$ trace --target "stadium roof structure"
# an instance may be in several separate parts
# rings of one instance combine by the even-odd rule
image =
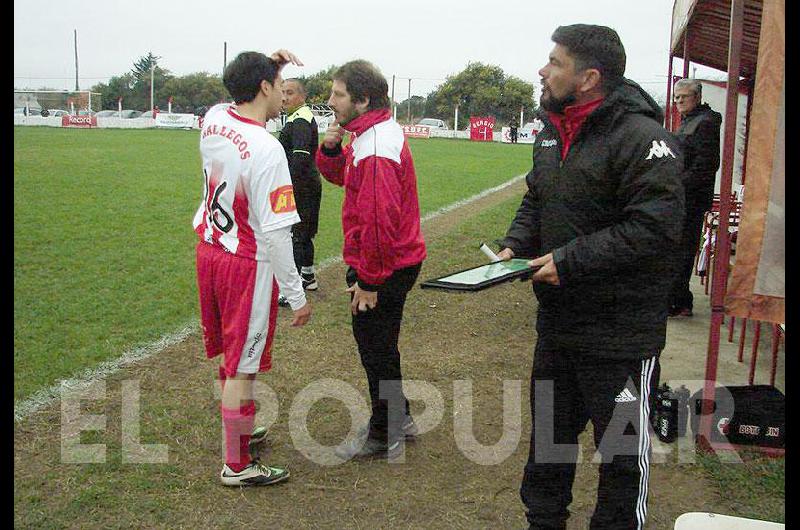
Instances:
[[[676,0],[673,6],[673,14],[670,49],[673,56],[684,59],[688,58],[693,62],[724,71],[728,71],[729,31],[731,20],[731,0]],[[742,32],[740,62],[740,76],[747,78],[754,77],[756,67],[763,6],[763,0],[743,0]]]

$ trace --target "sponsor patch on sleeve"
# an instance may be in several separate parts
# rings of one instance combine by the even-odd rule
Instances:
[[[272,211],[277,214],[296,211],[296,207],[292,185],[285,185],[276,189],[270,193],[270,203]]]

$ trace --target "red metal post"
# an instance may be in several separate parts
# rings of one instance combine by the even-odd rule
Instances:
[[[777,360],[779,348],[780,338],[781,334],[779,325],[773,323],[772,346],[772,362],[770,380],[770,385],[774,387],[777,365]]]
[[[689,28],[687,24],[684,34],[684,40],[683,63],[683,67],[682,78],[688,78],[689,76],[690,57],[689,56]]]
[[[747,153],[750,136],[749,131],[749,127],[751,116],[753,97],[755,89],[755,73],[754,71],[752,79],[748,85],[747,104],[745,122],[746,125],[745,130],[744,151],[742,165],[741,185],[744,186],[746,178],[747,162]],[[741,201],[741,197],[737,196],[737,200]]]
[[[673,130],[671,116],[672,118],[672,107],[673,105],[671,93],[672,87],[673,55],[672,45],[673,33],[673,22],[671,18],[670,30],[669,51],[668,73],[666,97],[665,111],[664,124],[664,128],[671,131]],[[674,6],[673,8],[673,17],[674,15]]]
[[[749,385],[753,385],[755,371],[756,367],[758,348],[760,340],[761,321],[756,321],[756,325],[755,330],[751,355],[750,369],[748,383]]]
[[[671,91],[672,93],[672,82],[673,60],[674,58],[672,52],[670,51],[669,57],[667,86],[665,111],[664,126],[666,129],[672,131],[672,111],[673,105]]]
[[[713,285],[711,291],[711,319],[702,406],[702,415],[700,420],[699,437],[710,444],[712,409],[714,401],[721,328],[724,318],[724,295],[729,265],[729,250],[730,240],[728,236],[729,216],[731,208],[731,194],[736,127],[738,84],[740,70],[741,48],[743,34],[744,0],[731,0],[731,6],[729,43],[727,96],[726,100],[724,142],[722,157],[722,170],[720,192],[720,211],[714,265]]]
[[[740,332],[739,344],[738,349],[738,354],[737,358],[738,362],[743,362],[743,350],[745,342],[747,324],[748,320],[744,317],[742,320],[742,328]]]
[[[729,326],[728,343],[733,342],[733,337],[735,326],[735,317],[731,315],[729,322]]]

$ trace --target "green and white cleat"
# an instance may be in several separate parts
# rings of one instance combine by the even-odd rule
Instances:
[[[275,484],[284,481],[288,479],[290,475],[289,471],[283,468],[265,465],[254,459],[249,465],[239,472],[235,472],[224,463],[220,476],[222,484],[226,486],[263,486]]]

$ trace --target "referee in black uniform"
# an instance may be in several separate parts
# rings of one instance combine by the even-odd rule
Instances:
[[[292,237],[295,262],[299,270],[304,290],[317,290],[318,284],[315,276],[313,239],[317,233],[321,198],[321,180],[315,164],[315,156],[319,141],[317,123],[306,101],[306,90],[302,80],[292,78],[284,80],[282,87],[283,97],[283,106],[288,115],[286,123],[279,135],[279,139],[285,150],[293,186],[296,205],[301,221],[292,227]],[[287,305],[282,298],[278,300],[281,305]]]

